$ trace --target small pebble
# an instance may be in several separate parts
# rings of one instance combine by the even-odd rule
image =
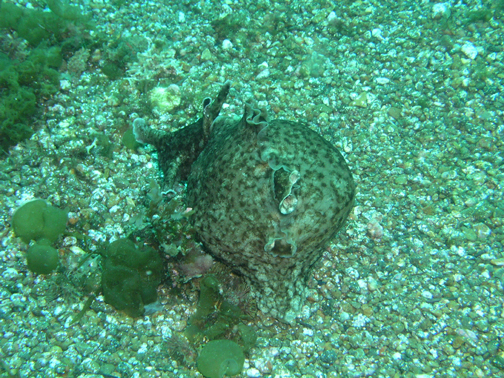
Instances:
[[[477,57],[478,53],[478,51],[475,45],[470,42],[466,42],[461,48],[461,50],[469,59],[473,60]]]

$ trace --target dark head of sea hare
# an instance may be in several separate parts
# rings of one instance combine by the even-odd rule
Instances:
[[[178,181],[187,179],[187,205],[195,210],[192,220],[202,242],[212,254],[243,275],[252,287],[260,309],[268,314],[291,322],[299,311],[305,297],[305,282],[313,266],[323,253],[323,249],[342,227],[353,205],[355,194],[355,185],[350,171],[343,157],[334,146],[303,124],[284,120],[267,120],[265,112],[246,104],[243,117],[238,122],[235,118],[218,116],[230,87],[226,82],[215,101],[206,100],[203,117],[195,123],[173,133],[165,134],[152,130],[141,120],[135,121],[135,132],[138,140],[156,146],[167,186],[172,186]]]

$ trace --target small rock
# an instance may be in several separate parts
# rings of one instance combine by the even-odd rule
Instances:
[[[208,48],[206,48],[203,52],[201,56],[201,60],[205,61],[209,61],[213,60],[213,56]]]
[[[259,73],[256,77],[256,79],[262,79],[266,78],[270,76],[270,72],[269,69],[265,69]]]
[[[452,344],[453,348],[458,349],[465,343],[465,340],[460,336],[456,336],[453,341]]]
[[[98,373],[100,369],[100,366],[98,362],[93,359],[89,358],[87,358],[82,362],[82,366],[85,371],[89,373]]]
[[[499,259],[494,259],[490,261],[493,265],[500,266],[504,266],[504,258],[497,258]]]
[[[380,286],[377,280],[372,277],[369,277],[368,280],[368,289],[371,291],[375,291]]]
[[[363,107],[367,107],[367,93],[365,92],[363,92],[350,103],[350,105],[354,106]]]
[[[247,377],[252,378],[258,378],[262,376],[261,372],[258,369],[254,368],[249,368],[246,372]]]
[[[461,50],[469,59],[473,60],[477,57],[478,53],[478,51],[475,45],[470,42],[466,42],[461,48]]]
[[[429,300],[433,298],[433,294],[430,292],[426,290],[425,289],[422,293],[422,296],[427,299],[429,299]]]
[[[463,228],[462,230],[464,235],[467,240],[471,241],[475,241],[477,240],[477,236],[475,231],[471,229],[467,228]]]
[[[385,40],[384,39],[382,35],[382,33],[381,29],[377,28],[376,28],[371,31],[371,35],[375,38],[381,41]]]
[[[487,345],[488,352],[492,355],[496,355],[498,352],[500,347],[500,343],[498,339],[494,339],[490,341],[489,341]]]
[[[490,359],[490,363],[497,368],[501,370],[504,370],[504,358],[501,356],[495,356]]]
[[[432,18],[434,19],[447,18],[450,16],[451,12],[449,3],[437,3],[439,4],[434,4],[432,8]]]
[[[68,80],[60,80],[60,86],[61,90],[66,91],[70,90],[72,86],[70,81]]]
[[[2,273],[2,277],[7,280],[12,280],[16,279],[19,275],[18,271],[16,269],[12,268],[8,268]]]
[[[224,39],[222,43],[222,47],[225,51],[226,50],[233,48],[233,44],[230,40],[226,39],[225,40]]]
[[[332,11],[328,14],[327,19],[327,20],[329,23],[333,23],[336,22],[338,18],[335,12],[333,11]]]
[[[397,119],[401,118],[402,112],[402,110],[396,107],[391,107],[388,112],[388,115],[397,120]]]
[[[486,225],[482,223],[477,223],[479,224],[474,225],[474,229],[476,233],[478,239],[486,239],[491,233],[491,229]]]
[[[163,87],[156,87],[150,92],[149,96],[152,106],[157,108],[161,113],[168,112],[180,105],[181,101],[181,92],[179,86],[175,84],[172,84],[165,88]]]
[[[337,359],[337,353],[333,350],[327,350],[323,352],[320,357],[321,361],[325,363],[330,364],[334,363]]]
[[[388,84],[390,81],[390,79],[383,77],[378,77],[380,78],[376,78],[375,80],[378,84],[383,85]]]

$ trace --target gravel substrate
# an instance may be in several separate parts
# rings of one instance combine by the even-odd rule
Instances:
[[[241,115],[245,100],[253,100],[273,117],[303,121],[337,146],[344,155],[357,183],[356,205],[344,230],[331,242],[309,281],[311,292],[294,327],[255,312],[250,324],[257,328],[259,340],[247,355],[242,377],[504,377],[504,145],[504,5],[502,1],[431,2],[359,1],[245,1],[111,2],[87,1],[81,8],[92,14],[95,26],[89,37],[102,33],[110,38],[102,47],[77,51],[62,64],[60,92],[39,104],[43,112],[34,122],[38,129],[30,139],[12,148],[0,162],[0,369],[2,377],[202,377],[195,365],[197,352],[181,334],[198,302],[197,278],[183,285],[176,279],[159,287],[159,306],[143,319],[132,319],[108,306],[99,295],[79,322],[71,323],[100,282],[100,259],[96,253],[80,267],[81,257],[97,251],[104,242],[116,240],[144,227],[159,173],[153,148],[146,146],[133,150],[125,147],[121,138],[138,116],[161,130],[174,130],[198,118],[203,98],[214,95],[226,80],[234,82],[223,115]],[[68,234],[57,241],[62,267],[58,273],[37,276],[27,269],[25,256],[28,246],[14,235],[10,222],[14,210],[34,197],[69,211]],[[120,46],[131,50],[120,75],[112,80],[103,72],[119,53]],[[169,103],[156,103],[152,88],[169,88]],[[1,30],[3,38],[19,38],[12,32]],[[19,44],[17,54],[30,50],[26,44]],[[171,275],[180,274],[173,264],[168,266]]]

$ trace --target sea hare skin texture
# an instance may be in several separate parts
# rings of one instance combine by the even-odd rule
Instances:
[[[206,115],[212,120],[206,142],[197,155],[182,159],[192,162],[187,178],[187,205],[195,210],[192,220],[202,242],[213,255],[243,275],[252,287],[260,310],[277,318],[292,322],[299,311],[306,294],[305,282],[313,266],[323,253],[323,249],[342,227],[353,205],[355,194],[355,185],[350,171],[343,157],[334,146],[303,124],[284,120],[268,121],[265,112],[247,104],[241,121],[231,117],[216,117],[226,97],[221,95],[229,90],[227,82],[215,102],[207,105],[203,119],[179,131],[190,128],[202,130]],[[173,160],[160,157],[165,144],[152,140],[159,150],[161,167],[165,174],[174,166]],[[135,131],[140,137],[152,131],[145,126]],[[201,140],[205,135],[186,131],[185,133]],[[172,173],[169,178],[186,179],[179,173]],[[175,139],[164,135],[165,141]],[[188,151],[179,151],[181,157]],[[176,182],[168,181],[167,186]],[[169,151],[176,149],[172,145]]]

